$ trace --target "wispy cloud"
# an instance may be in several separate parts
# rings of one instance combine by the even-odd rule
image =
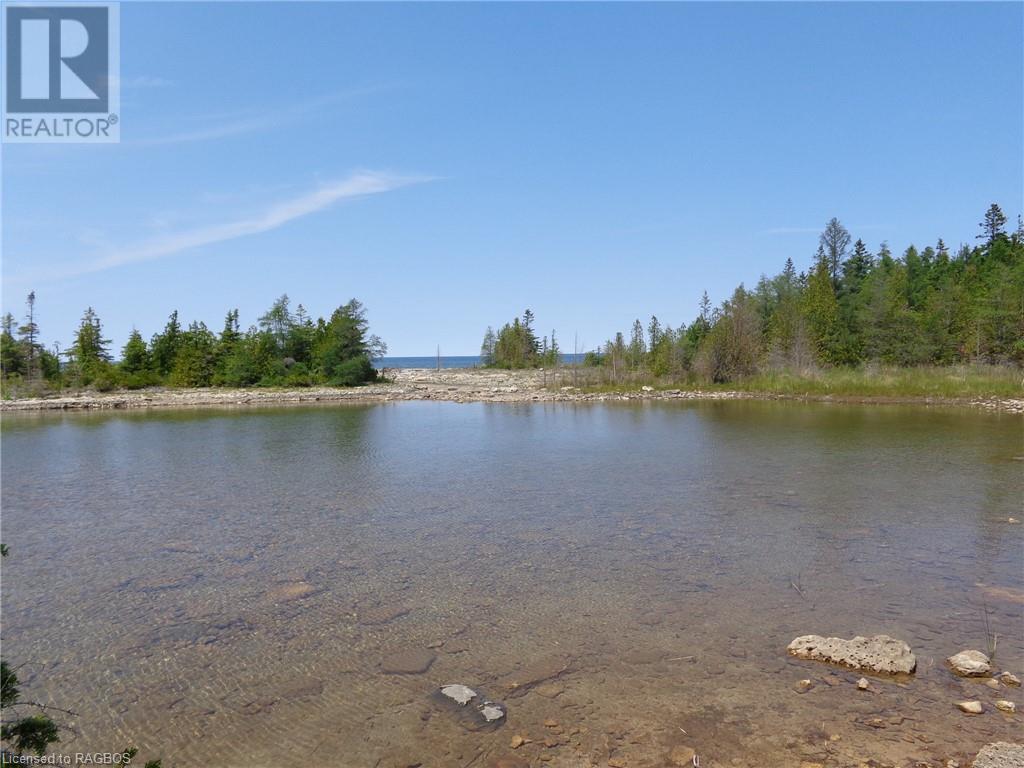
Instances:
[[[16,282],[32,279],[55,280],[102,271],[130,264],[166,258],[195,248],[271,231],[300,218],[322,211],[342,201],[384,193],[415,184],[430,181],[433,177],[419,176],[406,176],[362,170],[344,179],[324,184],[305,194],[278,202],[250,217],[233,220],[228,222],[167,233],[126,247],[115,249],[88,262],[56,268],[38,275],[15,277]]]
[[[141,146],[160,146],[212,140],[278,128],[309,117],[326,108],[345,101],[382,90],[387,86],[376,86],[331,93],[306,101],[288,105],[258,113],[238,113],[232,116],[219,116],[216,122],[194,129],[161,136],[139,139],[125,143]]]

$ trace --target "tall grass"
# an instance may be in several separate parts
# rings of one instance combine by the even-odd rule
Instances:
[[[713,391],[738,391],[795,396],[881,397],[950,398],[999,397],[1024,398],[1024,369],[1011,366],[984,365],[897,367],[868,365],[856,368],[838,368],[798,371],[786,370],[768,371],[726,383],[701,382],[693,377],[654,377],[641,373],[621,374],[613,379],[606,369],[579,369],[575,377],[567,371],[561,371],[555,386],[577,383],[584,390],[609,392],[633,390],[645,385],[660,389],[674,388]]]

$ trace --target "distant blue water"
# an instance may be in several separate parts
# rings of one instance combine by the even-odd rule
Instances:
[[[433,356],[413,356],[409,357],[391,356],[386,356],[375,362],[377,368],[427,368],[432,369],[437,367],[437,355]],[[469,368],[480,365],[480,359],[479,355],[459,356],[446,356],[442,355],[440,360],[441,368]],[[573,354],[563,354],[561,357],[563,365],[571,365],[573,361]],[[581,362],[583,355],[578,355]]]

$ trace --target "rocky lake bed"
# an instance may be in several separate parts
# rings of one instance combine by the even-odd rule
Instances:
[[[1003,410],[785,402],[636,392],[604,397],[528,383],[518,374],[411,372],[376,390],[381,401],[326,408],[314,402],[239,401],[192,408],[119,406],[4,414],[5,631],[5,651],[41,665],[26,681],[27,694],[78,712],[66,750],[132,743],[169,766],[261,767],[299,756],[311,764],[350,768],[1021,768],[1024,602],[1019,482],[1024,451],[1019,419]],[[587,408],[523,406],[534,396],[586,400]],[[212,390],[197,397],[242,396]]]

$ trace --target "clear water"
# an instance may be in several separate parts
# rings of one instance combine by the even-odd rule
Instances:
[[[132,742],[170,766],[276,766],[293,760],[317,766],[604,766],[614,757],[630,766],[665,766],[673,746],[695,748],[703,766],[860,765],[905,765],[965,758],[989,741],[1020,737],[1020,719],[992,709],[997,697],[1022,703],[1020,690],[952,678],[941,660],[960,649],[986,646],[985,620],[999,636],[995,667],[1024,674],[1024,527],[1006,521],[1021,516],[1024,420],[970,411],[780,403],[511,405],[410,402],[388,405],[149,413],[4,416],[2,465],[3,539],[10,547],[3,578],[4,656],[24,666],[28,696],[77,711],[63,750],[115,751]],[[907,640],[918,655],[919,673],[904,680],[873,679],[871,692],[857,691],[855,673],[786,657],[787,642],[805,632],[847,636],[882,632]],[[508,705],[506,724],[483,731],[433,697],[438,685],[465,682]],[[388,674],[397,651],[435,654],[431,667],[420,674]],[[987,713],[968,718],[953,707],[964,697],[984,701]],[[509,740],[518,733],[532,741],[513,752]],[[815,684],[806,694],[792,688],[803,677]]]

